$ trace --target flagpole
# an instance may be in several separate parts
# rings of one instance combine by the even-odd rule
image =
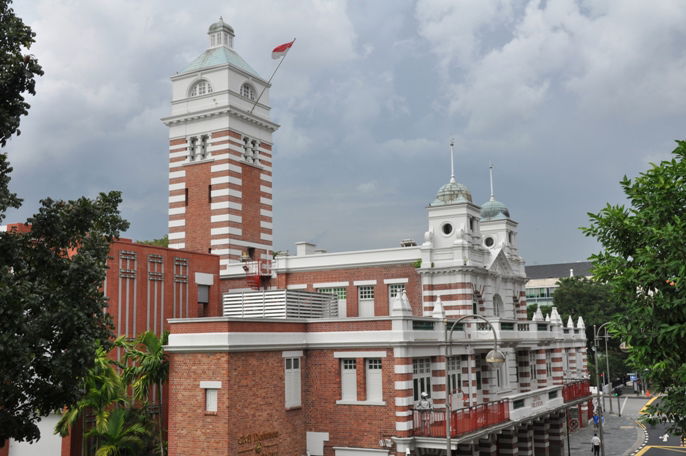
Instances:
[[[282,58],[267,82],[267,85],[264,86],[258,97],[254,103],[249,113],[252,114],[256,105],[259,101],[264,93],[266,89],[270,84],[274,76],[285,59],[288,53],[287,51]],[[295,37],[291,43],[291,45],[295,42],[296,38]],[[290,46],[289,49],[290,51]]]

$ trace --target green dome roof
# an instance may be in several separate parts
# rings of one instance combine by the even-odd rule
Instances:
[[[487,219],[495,219],[510,218],[510,214],[508,208],[502,203],[493,199],[492,199],[482,205],[480,214],[482,220]]]
[[[184,73],[202,70],[216,66],[229,64],[242,70],[258,78],[262,79],[256,71],[237,53],[232,49],[223,46],[209,49],[198,57],[180,72]]]
[[[221,31],[222,29],[226,31],[232,35],[232,36],[235,35],[234,30],[229,24],[227,24],[220,18],[221,19],[217,22],[213,23],[209,28],[208,33],[212,33]]]
[[[449,183],[442,186],[437,193],[436,198],[429,206],[436,206],[454,204],[461,202],[472,202],[472,197],[470,192],[466,186],[457,182],[453,178]]]

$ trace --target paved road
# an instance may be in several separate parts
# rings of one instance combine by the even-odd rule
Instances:
[[[686,447],[681,446],[681,437],[667,433],[667,424],[657,424],[655,425],[646,425],[646,430],[648,434],[648,441],[645,448],[638,452],[636,456],[649,456],[686,455]]]
[[[648,398],[631,395],[620,397],[620,408],[622,412],[622,417],[617,416],[616,398],[614,406],[614,414],[606,414],[603,434],[605,450],[605,456],[628,456],[633,454],[644,444],[645,434],[643,430],[635,421],[639,415],[641,409],[645,404]],[[570,456],[587,456],[591,454],[591,446],[590,442],[594,431],[592,420],[590,425],[570,435]]]

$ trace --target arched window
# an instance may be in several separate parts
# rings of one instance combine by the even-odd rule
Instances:
[[[499,316],[500,316],[503,309],[503,302],[501,296],[498,294],[494,294],[493,299],[493,308],[494,316],[498,317]]]
[[[253,86],[247,83],[244,83],[241,87],[240,92],[241,96],[242,96],[252,101],[254,101],[256,97],[256,92]]]
[[[194,84],[190,89],[189,96],[192,97],[199,96],[207,94],[212,93],[212,88],[210,84],[207,80],[201,79]]]

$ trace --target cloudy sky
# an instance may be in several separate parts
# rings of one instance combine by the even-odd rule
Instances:
[[[274,248],[294,250],[294,241],[309,240],[330,251],[391,247],[406,237],[420,240],[427,225],[425,208],[449,177],[449,140],[456,138],[456,179],[469,187],[477,204],[488,201],[488,163],[495,163],[495,198],[507,204],[519,227],[520,251],[529,264],[583,260],[599,248],[577,230],[588,221],[587,213],[624,200],[618,182],[623,175],[635,176],[652,162],[668,158],[675,139],[686,139],[686,7],[681,0],[572,1],[440,0],[335,1],[317,0],[268,1],[94,0],[22,0],[13,6],[38,35],[33,51],[45,69],[21,132],[7,147],[14,168],[12,188],[26,200],[22,210],[10,213],[7,221],[21,221],[34,212],[41,197],[72,198],[117,188],[124,193],[123,214],[132,224],[126,236],[141,240],[160,237],[167,231],[167,131],[159,119],[170,112],[170,77],[207,48],[207,27],[221,16],[236,29],[235,49],[266,79],[276,65],[269,53],[275,45],[298,38],[276,78],[271,93],[273,120],[282,125],[274,137]]]

